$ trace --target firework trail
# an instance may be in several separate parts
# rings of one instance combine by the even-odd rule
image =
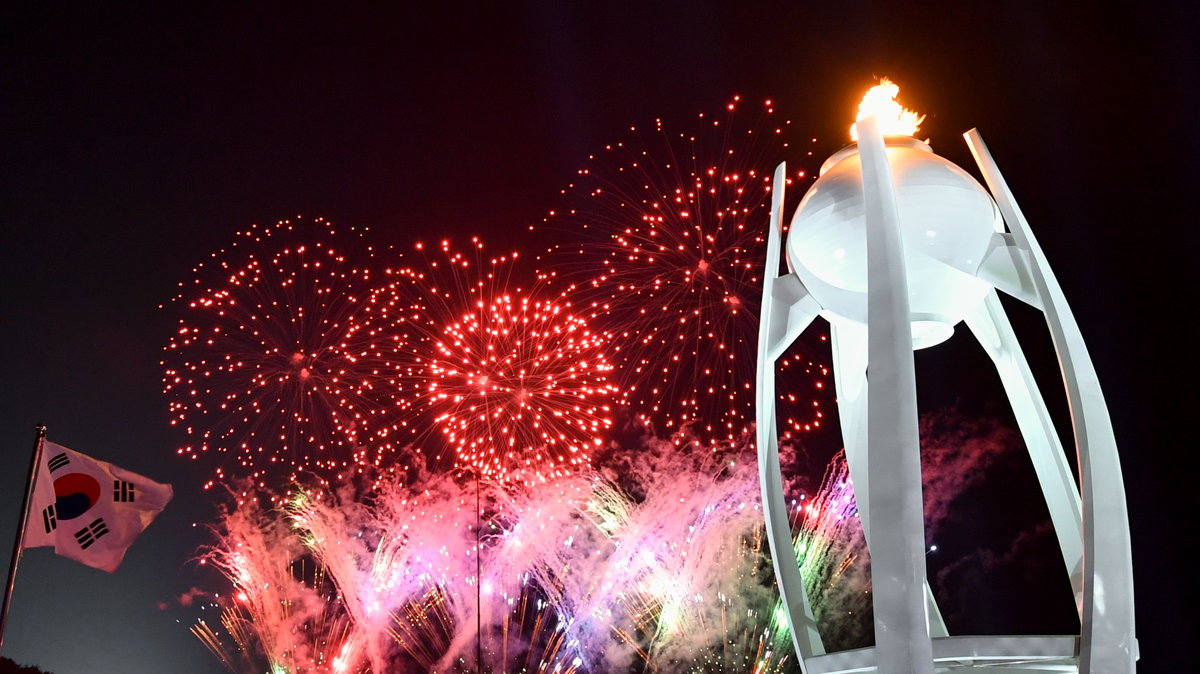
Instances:
[[[613,626],[623,641],[634,647],[650,670],[670,671],[681,666],[688,671],[774,671],[786,665],[786,632],[779,629],[772,608],[776,600],[769,560],[764,549],[756,467],[748,445],[717,450],[703,446],[681,451],[668,441],[651,440],[638,452],[619,451],[608,457],[610,465],[623,467],[610,483],[629,496],[610,534],[616,548],[601,570],[612,583],[624,620]],[[612,498],[609,507],[596,508],[599,513],[614,511]]]
[[[285,521],[264,511],[255,499],[241,500],[237,508],[225,513],[217,528],[220,543],[204,552],[201,562],[219,570],[232,585],[232,595],[225,599],[221,608],[221,626],[234,645],[228,646],[215,628],[200,620],[191,630],[231,672],[262,671],[261,655],[271,672],[353,673],[366,671],[362,664],[363,641],[347,618],[336,593],[329,584],[324,569],[305,558],[303,549]]]
[[[384,446],[364,447],[384,408],[370,390],[374,375],[341,352],[340,344],[352,327],[357,304],[370,288],[370,269],[352,262],[351,255],[369,259],[374,251],[362,241],[362,230],[336,227],[322,219],[311,221],[296,219],[238,232],[235,243],[195,268],[193,280],[183,284],[174,301],[183,314],[162,358],[163,384],[173,425],[182,428],[188,440],[176,451],[191,460],[210,453],[224,455],[207,487],[230,476],[228,469],[231,459],[236,473],[262,480],[274,469],[289,471],[288,478],[310,468],[343,473],[359,462],[375,460],[391,448]]]
[[[457,465],[484,478],[534,483],[549,480],[586,465],[589,452],[600,444],[610,425],[616,386],[608,381],[612,367],[606,355],[608,336],[592,329],[564,298],[547,299],[538,284],[528,290],[512,281],[518,253],[485,259],[482,243],[474,239],[469,253],[458,252],[445,240],[433,251],[418,245],[415,265],[401,257],[397,266],[384,270],[384,283],[370,294],[343,347],[345,352],[379,374],[396,422],[381,432],[432,453],[430,465],[445,468],[448,453]]]
[[[420,470],[406,482],[398,472],[371,484],[368,496],[349,482],[334,494],[323,488],[296,491],[285,510],[263,513],[256,500],[246,500],[222,525],[220,542],[206,556],[234,585],[222,622],[238,649],[223,648],[215,630],[202,623],[193,629],[232,671],[262,671],[237,660],[256,652],[294,672],[339,661],[351,671],[396,672],[543,671],[794,672],[790,641],[764,544],[754,452],[748,445],[704,448],[648,437],[634,449],[609,448],[597,455],[595,470],[573,472],[539,484],[484,481],[481,536],[475,537],[474,483],[464,474]],[[794,547],[824,643],[831,652],[869,645],[873,640],[870,563],[844,456],[839,453],[828,465],[819,490],[792,494]],[[955,473],[1012,454],[1013,431],[993,422],[958,422],[952,413],[941,412],[922,419],[936,434],[925,452],[927,527],[932,531],[957,512],[956,500],[976,486]],[[321,572],[297,573],[297,559]],[[483,577],[477,577],[476,555],[483,555]],[[474,659],[478,642],[483,666]]]
[[[477,671],[475,644],[479,636],[485,663],[505,671],[574,671],[578,664],[567,646],[560,613],[555,612],[528,572],[488,563],[483,580],[477,580],[475,521],[473,487],[456,475],[422,472],[410,487],[395,479],[376,483],[372,509],[357,507],[354,497],[322,500],[301,494],[293,499],[289,514],[307,545],[326,568],[370,652],[373,671]],[[497,525],[489,523],[484,545],[499,536]],[[488,504],[502,490],[493,482],[489,485]],[[476,605],[477,588],[484,604]],[[477,623],[485,627],[482,635],[476,632]]]
[[[241,600],[227,630],[242,647],[255,645],[282,667],[301,667],[314,647],[295,648],[296,624],[315,625],[316,619],[292,617],[298,605],[311,607],[304,616],[321,615],[328,635],[305,634],[308,644],[330,644],[323,653],[337,653],[346,666],[385,672],[546,671],[788,671],[790,653],[763,541],[756,472],[750,449],[678,448],[668,441],[648,439],[644,448],[606,452],[601,472],[574,472],[532,487],[520,483],[488,482],[484,485],[484,531],[476,547],[473,485],[463,475],[421,471],[407,484],[397,473],[373,483],[367,500],[348,486],[336,495],[324,490],[297,490],[286,508],[266,517],[251,499],[225,522],[221,543],[210,552],[211,563],[225,571]],[[289,560],[310,557],[331,589],[321,597],[287,573]],[[477,580],[475,554],[484,554],[483,576]],[[481,669],[475,662],[477,638],[484,662]],[[216,639],[197,627],[206,644]]]
[[[380,666],[386,646],[380,640],[392,635],[425,670],[442,669],[437,662],[457,633],[475,625],[475,516],[470,491],[448,474],[420,473],[416,488],[409,489],[396,480],[376,483],[375,507],[367,509],[346,493],[340,498],[319,498],[320,494],[299,493],[291,500],[290,519],[303,534],[305,543],[330,574],[355,624],[365,636],[375,671],[388,671]]]
[[[806,588],[823,641],[829,651],[838,651],[874,644],[869,553],[861,525],[844,452],[839,452],[828,465],[820,489],[810,497],[803,496],[793,503],[795,508],[793,529],[798,531],[795,542],[795,549]]]
[[[701,115],[692,129],[676,131],[659,119],[649,131],[632,130],[628,139],[605,147],[564,191],[564,206],[551,212],[539,228],[565,239],[540,257],[544,277],[555,281],[578,305],[590,309],[594,324],[613,332],[612,356],[618,367],[616,377],[634,414],[664,436],[686,430],[702,444],[737,441],[753,422],[754,353],[773,168],[784,158],[794,162],[800,153],[790,141],[790,122],[778,119],[769,100],[756,121],[747,122],[736,97],[719,119]],[[814,388],[806,394],[780,396],[781,426],[785,437],[821,426],[820,394],[826,369],[798,347],[779,360],[783,373],[802,372]],[[808,184],[809,172],[793,167],[788,183]],[[792,189],[789,202],[803,191]]]

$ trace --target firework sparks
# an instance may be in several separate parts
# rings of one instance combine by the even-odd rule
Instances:
[[[217,529],[220,534],[219,544],[207,550],[200,561],[219,570],[232,585],[232,594],[219,600],[220,621],[225,634],[234,642],[231,648],[217,630],[201,619],[191,630],[231,672],[264,671],[258,656],[265,658],[267,671],[353,674],[365,672],[362,637],[347,618],[339,598],[322,567],[305,558],[298,540],[288,529],[286,522],[262,510],[257,501],[249,498],[224,515]]]
[[[174,303],[183,307],[177,330],[166,347],[163,362],[163,389],[168,399],[172,425],[183,428],[188,440],[177,452],[193,460],[211,452],[232,457],[239,473],[261,479],[272,466],[285,466],[294,475],[301,469],[345,470],[363,458],[365,438],[381,407],[368,390],[372,375],[343,355],[338,346],[352,327],[357,303],[367,291],[371,271],[349,263],[344,246],[365,257],[373,252],[362,242],[360,230],[336,228],[325,220],[280,222],[266,227],[253,226],[239,233],[235,244],[195,268],[193,280],[183,286]],[[216,468],[216,479],[228,477],[226,460]]]
[[[803,498],[793,502],[795,508],[793,529],[797,531],[794,547],[816,620],[827,648],[838,651],[873,644],[872,604],[869,557],[844,453],[840,451],[828,464],[820,489],[809,498]]]
[[[348,671],[532,671],[591,672],[622,671],[795,671],[783,608],[775,590],[762,527],[754,449],[747,444],[709,448],[648,437],[632,449],[609,448],[595,457],[595,467],[532,486],[486,481],[481,494],[483,531],[476,535],[475,482],[463,473],[420,470],[406,479],[395,473],[378,482],[345,483],[334,493],[325,488],[295,491],[285,509],[265,513],[249,498],[219,526],[221,539],[204,558],[225,573],[234,591],[223,603],[223,627],[241,651],[222,647],[218,629],[199,622],[193,631],[234,671],[245,653],[262,652],[271,663],[347,663]],[[795,554],[827,649],[857,648],[872,641],[870,562],[844,455],[838,454],[827,466],[819,490],[791,493]],[[958,478],[963,463],[938,446],[927,471],[947,478],[930,482],[940,494],[926,504],[931,526],[952,515],[947,506],[974,486]],[[986,423],[943,437],[988,461],[1009,445],[1013,433]],[[947,424],[940,414],[926,423]]]
[[[488,482],[482,495],[484,532],[475,537],[473,482],[461,474],[420,471],[407,483],[396,474],[371,484],[369,502],[347,486],[334,495],[325,489],[295,491],[285,508],[267,517],[250,498],[221,526],[222,540],[206,557],[229,577],[235,594],[225,629],[241,647],[262,650],[272,663],[300,667],[299,653],[318,655],[308,644],[325,644],[322,663],[341,656],[353,671],[478,671],[475,652],[484,657],[484,670],[598,672],[682,667],[682,671],[785,671],[787,634],[778,622],[756,498],[757,481],[750,447],[713,453],[702,447],[677,448],[669,442],[649,439],[647,446],[605,455],[606,473],[575,472],[535,485]],[[307,559],[321,570],[325,591],[317,593],[287,570],[294,559]],[[195,631],[207,644],[216,640],[216,631],[199,623]],[[217,654],[236,663],[232,650],[215,648]],[[484,555],[483,576],[477,576],[476,555]],[[296,625],[315,631],[299,639]]]
[[[223,454],[216,480],[238,473],[254,479],[202,558],[225,574],[234,591],[219,602],[221,629],[199,621],[192,630],[230,671],[296,672],[519,671],[559,672],[646,671],[792,671],[785,615],[770,577],[750,434],[757,304],[773,166],[798,154],[769,101],[757,126],[743,127],[734,102],[720,121],[702,117],[699,133],[670,132],[665,124],[607,148],[566,192],[570,207],[551,213],[542,230],[572,238],[549,249],[531,283],[514,283],[520,254],[487,257],[478,239],[464,253],[445,243],[383,260],[356,230],[339,230],[322,220],[248,228],[231,248],[199,266],[176,300],[185,314],[163,357],[163,381],[174,423],[187,433],[186,458]],[[837,455],[811,498],[791,484],[796,557],[828,648],[851,648],[871,641],[869,561],[844,458]],[[779,396],[784,446],[798,452],[797,434],[821,427],[826,370],[808,351],[792,351],[778,362],[799,392]],[[942,467],[927,517],[945,518],[957,493],[972,485],[957,436],[946,451],[927,452]],[[610,436],[616,411],[625,404],[640,421],[631,432],[646,432],[632,448]],[[276,466],[289,471],[287,496],[270,496]],[[971,461],[987,460],[1003,442],[971,452]],[[808,172],[792,168],[788,183],[807,182]],[[253,493],[282,506],[264,513]]]
[[[633,129],[630,139],[608,146],[595,157],[566,191],[566,207],[550,212],[542,228],[568,237],[542,258],[545,276],[565,285],[565,294],[590,310],[594,324],[611,330],[614,336],[613,357],[618,363],[618,379],[632,409],[661,433],[671,434],[686,428],[703,444],[734,441],[747,431],[753,412],[754,346],[773,168],[784,158],[795,160],[796,150],[789,141],[790,123],[776,118],[773,104],[767,100],[758,123],[745,124],[736,98],[720,120],[701,116],[697,133],[672,131],[659,119],[648,134]],[[818,427],[823,416],[817,399],[782,398],[786,434]],[[803,353],[791,353],[781,359],[780,368],[824,376],[825,369]],[[790,173],[789,182],[809,180],[805,169]]]
[[[436,452],[452,451],[458,465],[487,478],[534,482],[552,479],[585,464],[589,450],[599,445],[611,424],[611,404],[617,388],[607,380],[612,369],[605,355],[607,336],[596,331],[563,300],[539,299],[537,288],[525,290],[510,281],[517,254],[482,259],[483,244],[476,240],[471,255],[456,252],[447,241],[418,267],[406,266],[385,271],[386,284],[372,293],[346,344],[350,357],[374,360],[373,371],[384,371],[391,409],[398,421],[380,431],[389,434],[399,431],[416,445],[436,444]]]

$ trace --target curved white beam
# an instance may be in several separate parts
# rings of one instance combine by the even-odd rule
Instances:
[[[1083,535],[1080,496],[1066,456],[1033,375],[997,294],[994,289],[973,313],[965,317],[965,322],[993,361],[1009,400],[1044,496],[1078,608],[1082,599],[1083,561]]]
[[[778,302],[775,289],[779,268],[781,244],[781,224],[786,168],[782,162],[775,172],[764,281],[760,318],[756,391],[756,436],[763,510],[767,536],[781,600],[786,608],[786,615],[801,672],[806,673],[804,659],[825,653],[796,559],[790,524],[783,490],[778,448],[775,405],[775,361],[782,341],[791,324],[799,334],[816,315],[815,309],[805,318],[803,314],[806,299],[815,307],[813,299],[799,286],[793,307]]]
[[[926,582],[923,505],[914,366],[910,325],[908,287],[894,185],[882,134],[874,117],[857,121],[864,193],[868,276],[868,345],[867,434],[869,515],[872,526],[872,576],[875,634],[880,674],[934,674],[932,651],[924,593]]]
[[[766,426],[758,431],[758,452],[764,516],[766,520],[768,541],[781,600],[786,610],[786,617],[802,674],[806,672],[805,659],[824,654],[825,650],[797,562],[783,489],[778,448],[777,432],[772,412]]]
[[[1128,515],[1120,463],[1108,410],[1096,373],[1080,331],[1062,291],[1042,251],[978,131],[973,129],[964,135],[1017,245],[1030,256],[1032,278],[1042,303],[1067,390],[1080,470],[1083,514],[1084,572],[1080,659],[1081,674],[1133,674],[1137,655]]]

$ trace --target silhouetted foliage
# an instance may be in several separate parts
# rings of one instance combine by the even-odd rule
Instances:
[[[13,661],[5,657],[0,657],[0,674],[51,674],[35,666],[25,666],[19,665]]]

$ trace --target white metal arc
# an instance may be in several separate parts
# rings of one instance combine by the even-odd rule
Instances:
[[[879,674],[933,674],[934,668],[924,593],[926,582],[922,489],[914,365],[910,325],[908,288],[895,191],[884,141],[877,122],[873,117],[858,122],[867,244],[868,294],[868,346],[867,435],[869,514],[872,525],[872,582],[877,662]]]
[[[1042,251],[977,129],[965,133],[966,140],[1019,247],[1029,253],[1034,284],[1043,304],[1048,325],[1061,368],[1068,397],[1080,469],[1083,514],[1084,572],[1080,659],[1081,674],[1133,674],[1137,655],[1128,515],[1119,458],[1107,406],[1095,370],[1076,320]]]
[[[989,293],[984,302],[965,318],[966,323],[992,360],[1005,390],[1043,493],[1078,607],[1082,597],[1083,538],[1080,496],[1065,453],[1030,368],[998,296],[994,289]]]
[[[763,510],[775,576],[802,674],[805,670],[804,659],[825,653],[796,560],[786,502],[783,492],[776,423],[774,378],[777,342],[781,341],[793,314],[789,305],[776,303],[775,284],[779,268],[781,244],[781,224],[786,168],[784,164],[780,164],[775,173],[764,282],[764,290],[761,304],[756,391],[756,436]],[[814,308],[806,323],[817,316]]]

